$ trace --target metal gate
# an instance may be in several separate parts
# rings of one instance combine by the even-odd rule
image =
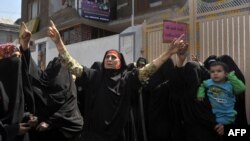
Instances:
[[[250,63],[250,56],[250,0],[215,0],[211,1],[203,0],[187,0],[184,6],[176,9],[171,12],[167,12],[162,16],[162,20],[158,23],[147,21],[144,24],[144,39],[143,43],[144,47],[144,54],[146,58],[150,61],[159,56],[162,52],[166,50],[168,45],[163,43],[162,42],[163,20],[167,19],[184,22],[189,24],[189,30],[190,54],[197,55],[202,62],[210,55],[217,55],[217,56],[226,54],[231,56],[235,61],[241,70],[244,74],[246,81],[247,88],[246,95],[246,110],[248,118],[248,122],[250,123]]]

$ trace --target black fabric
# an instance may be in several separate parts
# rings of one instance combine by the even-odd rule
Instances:
[[[71,75],[67,69],[61,65],[59,58],[54,58],[48,65],[44,71],[41,71],[30,57],[30,51],[28,50],[22,54],[25,54],[24,59],[29,60],[28,65],[29,63],[29,74],[31,81],[35,99],[36,101],[36,113],[35,113],[38,117],[40,122],[45,121],[51,125],[51,129],[47,131],[41,133],[37,132],[32,132],[32,140],[40,141],[45,140],[47,141],[50,140],[60,139],[65,141],[70,140],[79,134],[82,129],[83,124],[83,120],[80,113],[77,105],[77,101],[76,88],[73,80]],[[52,135],[51,133],[55,133]]]
[[[84,103],[86,95],[86,93],[84,89],[82,88],[84,88],[81,83],[81,78],[76,78],[75,84],[76,84],[77,89],[77,93],[78,105],[80,112],[83,117],[84,113],[84,107],[85,103]],[[91,67],[91,69],[98,71],[101,71],[102,66],[102,62],[96,61],[98,62],[94,62]]]
[[[5,130],[3,125],[1,121],[0,122],[0,141],[6,141],[7,139],[6,131]]]
[[[31,54],[27,54],[29,53],[23,51],[22,48],[23,47],[19,47],[21,48],[21,53],[23,53],[21,60],[22,58],[22,74],[23,78],[22,76],[23,88],[23,92],[25,96],[25,111],[32,113],[35,113],[35,101],[31,84],[29,74],[29,60],[25,60],[27,59],[23,56],[28,56],[29,59],[30,55]]]
[[[0,82],[0,117],[4,117],[5,115],[6,114],[7,114],[8,110],[9,106],[8,108],[9,102],[9,98],[5,91],[4,87],[1,81]]]
[[[168,105],[169,97],[169,91],[168,82],[170,78],[171,73],[173,72],[174,66],[173,61],[170,59],[164,63],[154,75],[150,78],[149,83],[143,90],[144,104],[146,116],[148,135],[148,141],[155,141],[153,140],[162,141],[169,140],[170,138],[170,130],[169,110],[170,110]]]
[[[217,56],[215,55],[211,55],[203,62],[205,63],[203,63],[205,68],[206,68],[208,71],[210,66],[213,62],[217,61]]]
[[[123,135],[123,130],[129,116],[130,99],[130,95],[138,88],[140,84],[138,79],[138,75],[136,70],[130,71],[126,71],[126,66],[124,58],[121,53],[121,70],[108,70],[104,69],[104,65],[103,63],[101,71],[98,71],[84,67],[84,71],[80,79],[82,86],[86,93],[84,111],[84,119],[85,121],[83,133],[83,140],[90,141],[121,141],[125,139]],[[107,51],[105,55],[106,57]]]
[[[140,93],[138,93],[140,90],[142,88],[138,88],[140,89],[136,91],[133,91],[136,93],[131,94],[130,103],[130,107],[128,120],[125,126],[123,133],[125,138],[124,141],[137,141],[142,140],[142,129],[140,113],[139,104],[139,99]],[[129,63],[127,67],[127,71],[131,71],[137,68],[136,67],[134,64],[134,63]]]
[[[203,80],[202,79],[203,72],[199,65],[199,64],[193,62],[189,62],[182,68],[175,68],[170,78],[169,85],[169,110],[170,119],[171,123],[170,128],[171,126],[171,132],[170,134],[171,140],[176,141],[190,140],[199,141],[211,141],[211,140],[215,141],[218,139],[218,135],[216,133],[213,128],[216,124],[215,118],[212,112],[211,107],[209,103],[207,98],[202,102],[196,102],[196,96],[197,90],[200,84]]]
[[[235,109],[237,112],[236,121],[235,119],[235,124],[243,125],[247,125],[248,124],[247,122],[246,109],[245,104],[246,106],[245,100],[246,94],[244,91],[243,93],[237,94],[236,97]],[[229,68],[229,72],[234,71],[236,76],[244,83],[245,83],[245,79],[243,74],[237,65],[231,57],[227,55],[223,55],[218,57],[218,60],[227,64],[228,68]]]
[[[22,74],[21,67],[21,61],[19,58],[15,57],[10,57],[12,58],[1,59],[0,62],[0,81],[2,82],[4,91],[5,91],[7,96],[8,96],[9,101],[9,105],[7,113],[6,112],[2,118],[1,116],[1,120],[5,125],[6,123],[13,124],[21,122],[24,111],[24,95],[22,89],[22,77],[21,72]]]
[[[216,61],[220,61],[224,63],[228,66],[229,70],[229,72],[234,71],[236,76],[243,82],[245,83],[245,79],[243,74],[237,65],[232,58],[228,55],[223,55],[219,56],[211,55],[204,61],[204,67],[207,69],[209,69],[210,64],[215,60]],[[243,93],[239,94],[236,95],[236,98],[235,109],[237,112],[236,121],[235,119],[235,124],[246,125],[247,125],[247,120],[245,104],[245,99],[246,95],[244,91]]]
[[[102,67],[102,63],[97,61],[98,62],[94,62],[91,67],[91,69],[94,69],[98,71],[101,71]]]
[[[0,116],[1,121],[6,128],[7,134],[7,140],[24,141],[30,140],[29,139],[27,133],[23,136],[17,136],[17,133],[19,126],[16,126],[23,121],[24,113],[27,112],[32,113],[34,109],[33,106],[34,101],[33,100],[33,96],[31,90],[28,94],[29,89],[28,84],[25,80],[28,79],[27,76],[26,72],[23,71],[25,67],[22,62],[20,58],[16,57],[8,57],[10,58],[1,59],[0,62],[0,82],[2,83],[1,88],[1,95],[3,95],[7,96],[4,101],[8,101],[8,107],[4,106],[5,107],[1,107],[1,111],[4,111],[4,113],[1,113],[1,118]],[[5,94],[2,93],[7,93]]]

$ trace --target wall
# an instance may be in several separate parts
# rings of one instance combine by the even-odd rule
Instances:
[[[3,43],[12,42],[18,38],[19,30],[19,25],[13,25],[15,24],[8,25],[10,24],[4,24],[0,23],[0,43]]]
[[[134,59],[128,59],[131,61],[126,60],[127,62],[126,61],[127,65],[129,63],[136,62],[137,59],[142,56],[141,49],[142,51],[142,37],[143,25],[138,25],[136,26],[130,27],[126,29],[121,33],[120,34],[120,48],[124,46],[121,43],[122,38],[133,35],[132,35],[133,33],[135,37],[134,38],[134,49],[132,55],[131,53],[127,55],[126,56],[126,52],[122,52],[125,58],[127,57],[132,58]]]
[[[86,41],[73,44],[69,45],[66,46],[71,55],[81,64],[85,65],[85,66],[89,67],[96,61],[102,61],[103,58],[106,51],[110,49],[114,49],[118,50],[119,40],[119,35],[114,35],[112,36],[111,36],[94,40]],[[46,38],[40,39],[36,41],[35,40],[36,47],[36,51],[34,52],[32,52],[32,56],[36,63],[37,63],[37,51],[38,47],[37,47],[39,43],[45,42],[47,43],[46,48],[46,64],[48,64],[48,62],[58,55],[57,49],[56,49],[54,44],[47,36]]]

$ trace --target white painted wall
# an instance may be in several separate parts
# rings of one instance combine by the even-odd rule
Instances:
[[[118,50],[119,46],[119,35],[115,35],[107,37],[86,41],[73,44],[69,45],[66,46],[70,54],[81,64],[85,66],[89,67],[96,61],[102,61],[103,58],[106,51],[110,49],[114,49]],[[46,42],[46,64],[55,57],[59,56],[56,48],[54,44],[50,38],[46,37],[47,38],[40,39],[35,41],[36,47],[36,51],[34,52],[32,52],[32,56],[36,63],[37,63],[37,58],[38,44],[41,43]]]
[[[103,58],[106,51],[110,49],[114,49],[119,50],[119,34],[111,36],[110,36],[93,40],[85,41],[73,44],[68,45],[66,46],[70,54],[81,64],[85,66],[89,67],[96,61],[102,61]],[[58,56],[58,53],[56,48],[54,44],[50,38],[46,37],[35,41],[36,51],[31,53],[34,60],[37,64],[38,48],[39,44],[42,43],[46,42],[46,65],[49,64],[47,63],[53,59],[53,58]],[[124,34],[128,33],[135,32],[135,61],[141,56],[142,36],[142,26],[140,25],[138,26],[130,27],[120,34]],[[131,53],[131,54],[126,55],[127,59],[125,58],[126,63],[128,64],[133,62],[132,58],[134,54]]]
[[[54,0],[49,0],[49,16],[53,15],[53,14],[63,8],[62,1]]]
[[[142,47],[143,27],[142,25],[135,25],[137,26],[130,27],[126,29],[121,33],[119,34],[121,35],[129,33],[133,33],[134,31],[135,35],[135,56],[134,60],[136,63],[136,60],[140,57],[142,57],[141,51]],[[131,62],[127,62],[127,64],[129,63],[133,63]],[[131,57],[133,56],[128,56]]]

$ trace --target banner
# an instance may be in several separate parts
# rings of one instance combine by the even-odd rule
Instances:
[[[82,8],[82,17],[83,17],[96,20],[105,21],[107,22],[110,21],[111,17],[111,11],[110,4],[109,0],[82,0],[82,4],[81,2]]]
[[[165,20],[163,23],[163,42],[167,43],[171,43],[174,39],[180,37],[180,35],[184,34],[183,40],[187,41],[188,31],[188,25],[185,23],[176,22],[176,21]]]

